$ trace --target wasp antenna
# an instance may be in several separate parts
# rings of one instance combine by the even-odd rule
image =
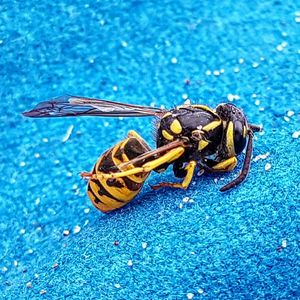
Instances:
[[[254,132],[261,132],[263,129],[263,127],[259,125],[251,124],[249,124],[249,126],[253,133]]]
[[[223,192],[228,190],[236,186],[245,180],[249,172],[251,161],[252,154],[253,150],[253,135],[252,131],[249,131],[248,136],[249,134],[249,138],[246,153],[244,162],[242,170],[239,176],[231,182],[221,188],[220,191]]]

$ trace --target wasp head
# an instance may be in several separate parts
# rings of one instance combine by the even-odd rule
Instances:
[[[225,153],[226,151],[226,156],[230,157],[235,156],[242,152],[246,145],[249,127],[245,116],[242,110],[238,108],[235,105],[228,103],[224,104],[217,105],[216,112],[219,116],[223,122],[223,126],[224,130],[222,147]]]

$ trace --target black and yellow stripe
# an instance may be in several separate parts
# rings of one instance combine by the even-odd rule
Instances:
[[[100,175],[96,178],[92,178],[89,180],[87,193],[94,206],[103,212],[108,212],[123,206],[132,200],[140,191],[145,181],[149,175],[149,173],[137,174],[119,178],[101,178],[102,174],[106,174],[129,170],[137,167],[131,164],[123,168],[118,167],[123,163],[127,162],[140,155],[149,151],[150,149],[146,143],[137,135],[133,136],[130,136],[105,152],[97,161],[93,169],[92,174]]]

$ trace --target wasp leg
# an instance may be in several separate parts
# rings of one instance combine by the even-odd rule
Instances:
[[[212,167],[207,167],[209,168],[204,167],[206,171],[213,172],[226,172],[231,171],[236,167],[237,163],[237,159],[236,157],[232,157],[230,158],[229,158],[220,162]]]
[[[84,171],[80,173],[80,176],[85,179],[89,179],[92,178],[93,174],[92,172],[90,172]]]
[[[247,148],[243,166],[242,170],[239,176],[235,179],[221,188],[220,191],[224,192],[236,186],[245,180],[249,172],[251,162],[251,158],[253,150],[253,135],[252,131],[249,131],[248,134],[249,138]]]
[[[151,186],[152,189],[156,190],[163,187],[179,188],[183,189],[187,189],[187,188],[190,184],[191,180],[192,180],[195,169],[197,165],[197,162],[195,161],[190,161],[184,169],[186,171],[186,175],[183,180],[182,183],[178,183],[162,182],[157,185]]]
[[[146,163],[141,167],[133,167],[135,168],[129,170],[106,174],[103,173],[99,174],[94,174],[93,177],[94,178],[101,180],[102,179],[107,179],[124,177],[137,174],[140,173],[148,173],[154,169],[166,163],[169,163],[179,158],[184,152],[184,148],[180,146],[171,150],[159,158],[153,160]]]

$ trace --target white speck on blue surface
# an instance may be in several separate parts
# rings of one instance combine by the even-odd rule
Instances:
[[[62,140],[62,142],[67,142],[71,136],[72,133],[74,128],[74,125],[70,125],[67,130],[67,131]]]
[[[188,202],[190,198],[188,197],[184,197],[182,200],[183,203],[187,203]]]
[[[282,248],[286,248],[287,246],[287,240],[283,239],[285,240],[282,240],[282,245],[281,243]]]
[[[122,41],[121,44],[122,46],[126,48],[127,46],[128,48],[128,43],[126,41]]]
[[[188,99],[188,94],[184,93],[183,95],[182,93],[182,99],[184,100]]]
[[[283,51],[284,47],[280,44],[281,45],[277,45],[276,49],[279,51]]]
[[[235,95],[230,93],[230,94],[227,95],[227,99],[232,102],[232,101],[237,100],[241,99],[240,98],[240,96],[239,95]]]
[[[270,163],[266,163],[265,166],[265,171],[269,171],[271,168],[272,167]]]
[[[19,165],[21,166],[19,167],[25,167],[26,166],[26,162],[22,161],[22,163],[21,161]]]
[[[93,57],[89,57],[91,58],[88,58],[89,63],[92,64],[96,61],[95,60]]]
[[[68,230],[64,230],[63,233],[64,236],[68,236],[70,233],[70,231]]]
[[[270,152],[268,152],[264,154],[260,154],[256,156],[253,158],[253,162],[257,162],[257,161],[262,159],[263,160],[269,157],[270,156]]]
[[[133,265],[133,260],[128,260],[127,265],[130,267],[134,266]]]
[[[300,130],[298,131],[293,132],[292,137],[294,139],[298,139],[300,136]]]
[[[76,234],[80,232],[81,231],[81,227],[78,225],[76,225],[73,229],[73,233]]]
[[[172,64],[177,64],[178,62],[177,58],[175,57],[174,56],[171,60]]]

